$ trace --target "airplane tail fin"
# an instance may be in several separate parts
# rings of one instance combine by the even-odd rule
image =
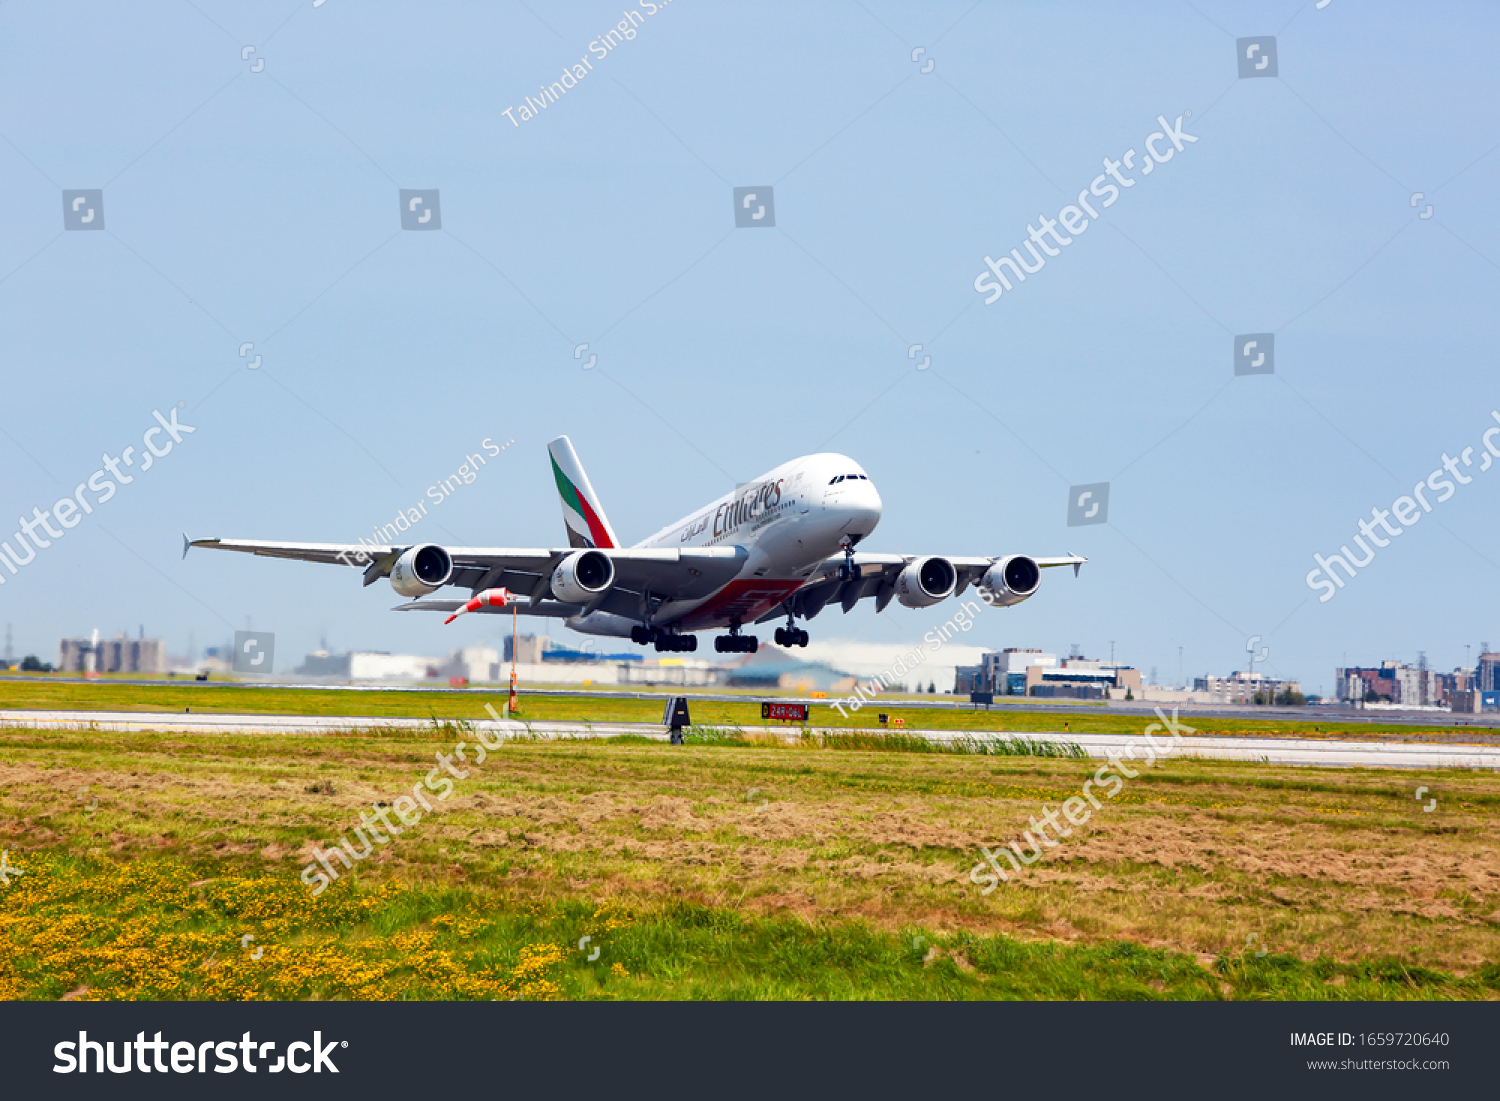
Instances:
[[[550,442],[548,447],[553,473],[561,499],[570,547],[617,548],[619,544],[568,437],[564,435]]]

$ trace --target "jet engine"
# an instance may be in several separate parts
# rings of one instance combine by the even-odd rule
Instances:
[[[433,544],[413,546],[403,552],[392,567],[389,579],[396,592],[408,598],[416,598],[427,595],[444,585],[451,579],[454,567],[451,557],[443,547]]]
[[[957,574],[952,564],[946,559],[934,556],[916,558],[906,566],[897,577],[895,584],[897,598],[901,604],[909,608],[923,608],[935,604],[951,595],[956,588]]]
[[[1040,569],[1033,559],[1024,555],[1012,555],[1000,559],[987,570],[981,581],[981,593],[986,602],[997,607],[1015,605],[1033,595],[1039,586]]]
[[[552,593],[558,601],[573,604],[588,604],[605,592],[614,584],[615,572],[611,558],[597,550],[579,550],[568,555],[554,570],[551,580]]]

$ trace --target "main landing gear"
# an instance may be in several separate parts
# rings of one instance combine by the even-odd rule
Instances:
[[[757,636],[741,635],[739,623],[735,622],[731,626],[729,635],[715,637],[715,648],[718,653],[757,653],[759,644]]]
[[[676,634],[656,627],[637,626],[632,626],[630,636],[632,641],[639,645],[654,645],[657,652],[694,652],[697,648],[698,640],[696,636]]]
[[[809,642],[809,634],[795,626],[795,613],[787,606],[788,621],[785,627],[777,628],[774,634],[776,644],[785,647],[793,646],[806,647]]]

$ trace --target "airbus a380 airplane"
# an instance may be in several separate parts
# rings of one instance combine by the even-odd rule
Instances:
[[[1021,602],[1037,591],[1041,567],[1083,564],[1084,556],[955,557],[863,553],[855,548],[873,532],[882,514],[882,499],[860,465],[840,454],[816,454],[789,461],[630,548],[622,548],[567,437],[549,443],[552,469],[561,498],[569,547],[532,549],[444,547],[436,544],[376,546],[207,539],[183,542],[192,546],[319,562],[364,565],[364,585],[388,576],[395,591],[414,600],[395,609],[448,612],[451,619],[466,612],[496,613],[513,603],[521,614],[562,618],[571,629],[588,634],[625,637],[661,651],[696,651],[696,631],[728,629],[714,641],[718,652],[756,652],[759,640],[742,628],[786,617],[774,634],[778,645],[807,646],[809,634],[795,625],[798,617],[809,620],[835,600],[847,612],[862,598],[873,597],[879,612],[894,598],[910,609],[931,606],[977,583],[989,604],[1004,606]],[[468,601],[420,599],[449,584],[472,591]]]

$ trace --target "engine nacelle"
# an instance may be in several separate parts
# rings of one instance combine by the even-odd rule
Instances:
[[[609,589],[615,581],[615,571],[611,558],[597,550],[578,550],[567,556],[554,570],[551,580],[552,595],[559,601],[572,604],[588,604]]]
[[[999,560],[988,569],[981,580],[981,593],[986,602],[994,606],[1010,606],[1020,603],[1035,593],[1040,582],[1040,568],[1032,558],[1024,555],[1012,555]]]
[[[935,556],[916,558],[904,568],[896,579],[895,587],[897,598],[903,606],[910,608],[921,608],[930,606],[952,595],[956,587],[957,571],[947,559]]]
[[[413,546],[401,554],[391,569],[390,576],[391,586],[401,595],[411,599],[427,595],[444,585],[451,579],[454,567],[451,557],[442,547],[434,544]]]

